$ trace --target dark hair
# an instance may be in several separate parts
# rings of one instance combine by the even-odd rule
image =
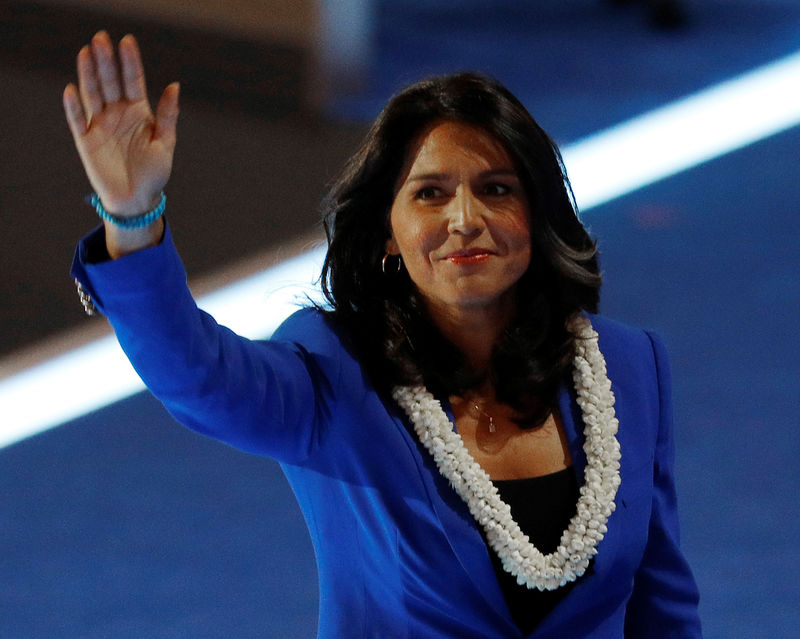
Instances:
[[[346,337],[379,393],[388,391],[396,384],[425,384],[435,393],[460,394],[479,382],[455,347],[443,339],[427,316],[424,305],[405,269],[392,275],[382,273],[381,262],[390,233],[389,218],[395,187],[412,143],[425,128],[437,120],[451,120],[478,126],[497,139],[511,156],[530,203],[532,252],[530,266],[517,285],[517,315],[494,348],[489,373],[498,399],[514,407],[522,417],[520,425],[540,425],[555,406],[558,386],[571,368],[574,339],[566,328],[567,319],[582,310],[597,311],[600,282],[596,245],[578,219],[574,199],[558,148],[524,107],[505,87],[489,77],[472,72],[430,78],[404,89],[390,100],[370,129],[360,150],[350,159],[323,203],[324,221],[329,247],[322,271],[322,289],[331,308],[328,313]]]

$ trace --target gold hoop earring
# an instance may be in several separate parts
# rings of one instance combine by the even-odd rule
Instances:
[[[386,274],[386,264],[387,260],[391,255],[387,252],[383,257],[381,261],[381,269],[384,274]],[[402,266],[402,259],[399,254],[391,257],[397,257],[397,267],[395,273],[400,273]]]

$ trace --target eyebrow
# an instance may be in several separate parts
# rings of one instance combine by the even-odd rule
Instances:
[[[450,175],[446,173],[436,172],[427,172],[429,173],[414,174],[409,176],[406,181],[409,182],[415,182],[433,180],[443,181],[447,179]],[[512,169],[492,169],[480,173],[478,177],[482,179],[493,177],[512,177],[518,179],[518,175],[516,171]]]

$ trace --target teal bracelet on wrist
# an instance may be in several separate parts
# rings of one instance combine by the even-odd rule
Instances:
[[[136,229],[145,227],[154,222],[164,214],[166,203],[166,196],[162,191],[159,203],[153,210],[137,216],[129,217],[120,216],[109,213],[104,207],[99,197],[96,193],[91,194],[88,199],[89,203],[94,207],[98,216],[107,221],[121,228],[128,229]]]

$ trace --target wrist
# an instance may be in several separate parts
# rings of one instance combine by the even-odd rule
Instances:
[[[158,245],[162,240],[165,228],[163,216],[165,208],[166,196],[161,192],[154,208],[137,215],[121,215],[107,211],[96,193],[86,198],[103,221],[105,230],[105,240],[108,253],[113,260],[137,251]]]
[[[99,217],[109,224],[126,230],[143,228],[152,224],[162,216],[164,212],[166,204],[166,196],[162,191],[153,206],[142,213],[125,214],[117,212],[110,212],[104,206],[100,198],[96,193],[89,196],[88,201],[94,208]]]
[[[163,216],[151,224],[140,228],[125,229],[104,220],[105,236],[105,241],[108,254],[111,259],[116,259],[138,251],[156,246],[162,242],[166,226]]]

